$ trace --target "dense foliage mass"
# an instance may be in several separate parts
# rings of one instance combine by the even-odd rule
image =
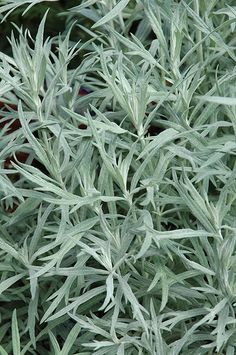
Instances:
[[[176,1],[172,0],[97,0],[57,2],[58,12],[53,1],[25,0],[2,0],[0,6],[1,26],[10,26],[10,18],[16,13],[28,18],[44,6],[50,10],[42,16],[36,35],[32,25],[15,28],[9,38],[8,48],[0,53],[0,277],[0,354],[113,355],[169,355],[235,354],[236,342],[235,308],[236,304],[236,163],[236,89],[235,82],[236,40],[235,36],[236,8],[233,1],[215,0]],[[59,32],[51,36],[52,21]]]

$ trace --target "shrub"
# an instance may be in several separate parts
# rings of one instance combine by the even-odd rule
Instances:
[[[50,9],[42,16],[36,35],[31,35],[33,23],[15,27],[9,39],[8,48],[0,53],[0,163],[1,216],[0,221],[0,313],[0,354],[74,354],[117,355],[145,354],[168,355],[234,354],[236,343],[235,308],[236,304],[235,261],[235,201],[236,195],[235,174],[236,130],[235,67],[235,35],[236,9],[231,1],[197,0],[181,2],[172,0],[68,1],[66,6],[59,2],[2,0],[0,7],[4,26],[9,26],[9,18],[17,12],[30,19],[34,9]],[[54,21],[57,34],[52,34],[50,25]]]

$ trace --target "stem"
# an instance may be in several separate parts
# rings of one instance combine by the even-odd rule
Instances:
[[[199,59],[199,62],[202,63],[203,61],[203,52],[202,43],[198,46],[197,51]],[[200,13],[199,6],[199,1],[201,0],[194,0],[193,2],[194,10],[199,17],[199,11]],[[196,34],[196,39],[198,43],[201,42],[202,38],[202,33],[198,28]]]

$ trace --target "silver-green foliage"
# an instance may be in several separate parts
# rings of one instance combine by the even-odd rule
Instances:
[[[0,354],[70,354],[121,355],[142,354],[169,355],[234,354],[236,343],[236,323],[235,319],[236,293],[235,267],[236,263],[236,207],[235,160],[236,146],[235,33],[236,11],[232,1],[198,0],[180,2],[171,0],[101,1],[80,1],[65,14],[66,31],[55,38],[46,38],[47,13],[43,18],[36,38],[32,39],[29,32],[21,29],[10,38],[12,57],[0,53],[0,95],[5,107],[1,109],[0,152],[0,272]],[[3,0],[0,7],[0,12],[3,16],[23,3],[30,7],[40,1]],[[88,42],[72,41],[70,35],[74,25],[87,33]],[[81,87],[87,88],[90,93],[84,97],[77,96]],[[79,25],[82,18],[87,18],[90,28]],[[20,151],[28,158],[23,163],[19,158]],[[12,158],[11,166],[5,165],[8,158]],[[18,129],[12,130],[14,121]]]

